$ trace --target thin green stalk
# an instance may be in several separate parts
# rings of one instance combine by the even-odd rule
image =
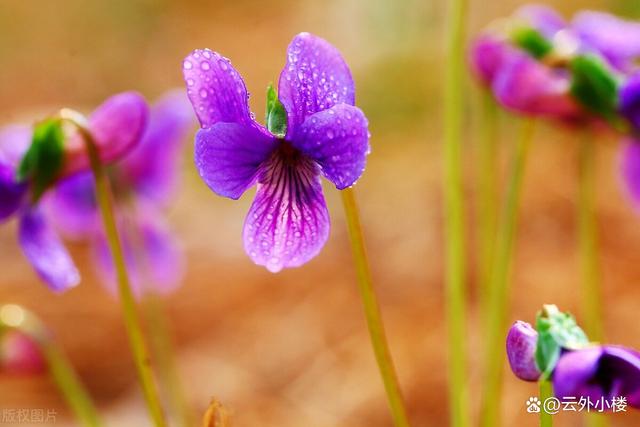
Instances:
[[[539,380],[539,386],[540,402],[542,402],[542,407],[540,411],[540,427],[553,427],[553,416],[545,411],[544,407],[544,403],[546,399],[553,397],[553,387],[551,382],[547,380]]]
[[[592,138],[586,137],[580,142],[579,165],[579,201],[578,205],[579,245],[583,302],[583,310],[585,330],[592,341],[601,341],[603,337],[600,280],[601,275],[598,258],[598,247],[597,224],[595,209],[595,183],[596,179],[595,160],[595,152],[596,148]]]
[[[169,331],[169,325],[166,317],[165,310],[162,300],[158,295],[152,294],[145,299],[146,316],[148,320],[150,339],[153,353],[157,361],[160,381],[162,384],[173,412],[178,418],[182,427],[187,427],[194,426],[195,422],[191,408],[185,394],[183,386],[178,372],[174,348]]]
[[[166,424],[159,395],[154,381],[149,354],[142,330],[141,320],[136,308],[136,304],[131,288],[114,214],[111,190],[107,174],[99,156],[98,150],[92,135],[88,129],[79,113],[69,110],[62,110],[60,114],[62,118],[71,122],[77,127],[83,138],[85,143],[95,181],[96,198],[102,218],[108,244],[116,270],[118,287],[123,313],[123,318],[139,380],[149,413],[156,427],[166,427]]]
[[[352,250],[358,279],[358,284],[365,311],[365,315],[372,345],[385,388],[393,420],[396,427],[408,427],[409,423],[391,355],[389,349],[379,306],[374,289],[361,226],[359,213],[353,190],[348,188],[341,192]]]
[[[490,296],[488,319],[488,335],[486,344],[484,389],[482,397],[481,418],[481,427],[500,427],[500,398],[504,357],[505,324],[507,316],[509,272],[511,264],[517,225],[517,217],[524,172],[527,158],[536,122],[532,119],[524,122],[516,148],[510,174],[505,202],[498,227],[494,261],[491,277]]]
[[[466,370],[466,346],[465,321],[466,317],[465,286],[465,267],[463,181],[461,152],[464,100],[462,86],[464,79],[465,41],[465,31],[467,11],[467,0],[451,0],[448,15],[447,51],[448,55],[445,77],[444,144],[444,198],[446,261],[446,289],[445,293],[446,303],[446,320],[448,327],[449,389],[450,421],[452,427],[468,427],[470,423],[469,412],[469,400]]]
[[[103,425],[91,398],[78,377],[71,364],[64,353],[53,339],[50,333],[41,321],[32,313],[17,305],[10,304],[0,307],[0,332],[4,329],[13,329],[30,337],[39,347],[48,367],[49,372],[74,414],[83,425],[89,427],[99,427]]]
[[[482,95],[482,107],[481,140],[478,148],[479,160],[478,188],[479,192],[479,253],[478,262],[480,310],[483,322],[483,326],[486,331],[487,316],[489,304],[491,270],[493,263],[493,257],[498,211],[497,207],[498,155],[497,144],[498,134],[497,130],[498,112],[498,107],[490,91],[484,91]]]

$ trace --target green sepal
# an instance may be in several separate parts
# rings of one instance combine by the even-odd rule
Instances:
[[[286,111],[283,105],[279,100],[273,84],[270,84],[267,89],[266,123],[267,128],[271,133],[280,138],[282,138],[286,135],[287,127],[287,116]]]
[[[58,176],[63,166],[64,158],[64,135],[61,119],[48,119],[36,124],[34,128],[31,145],[22,159],[17,171],[17,179],[22,182],[29,180],[31,184],[33,202],[37,202],[42,195],[53,183]]]
[[[548,40],[538,31],[530,27],[523,26],[515,29],[512,35],[512,39],[514,44],[524,50],[536,59],[540,59],[544,57],[553,50],[553,44]]]
[[[560,312],[555,305],[545,305],[542,311],[538,313],[536,321],[536,329],[538,333],[538,338],[535,355],[536,364],[542,373],[542,379],[549,379],[561,355],[562,349],[573,350],[587,347],[590,343],[585,333],[577,324],[574,317],[570,314],[565,312]]]
[[[573,97],[583,106],[588,110],[608,120],[612,120],[615,118],[618,101],[618,82],[612,72],[600,57],[592,54],[578,55],[570,61],[570,68],[572,75],[570,91]]]

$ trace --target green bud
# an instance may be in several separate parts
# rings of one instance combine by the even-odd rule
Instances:
[[[267,89],[266,123],[267,128],[271,133],[280,138],[282,138],[286,135],[287,127],[287,115],[284,107],[277,97],[277,92],[271,83]]]
[[[608,120],[614,120],[618,101],[618,83],[615,77],[604,62],[598,56],[591,54],[577,56],[570,61],[570,69],[572,74],[572,78],[570,92],[576,100],[588,110],[603,117]]]
[[[512,39],[514,44],[527,52],[536,59],[540,59],[544,57],[552,51],[553,47],[552,43],[548,40],[538,31],[530,27],[520,27],[515,29],[512,35]]]
[[[19,181],[31,180],[33,202],[37,202],[42,195],[52,184],[58,176],[62,168],[64,160],[64,134],[61,120],[57,119],[48,119],[35,125],[31,144],[23,158],[18,168],[17,175]]]

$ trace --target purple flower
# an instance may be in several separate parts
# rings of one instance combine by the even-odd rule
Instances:
[[[598,52],[604,56],[613,66],[622,71],[627,72],[637,69],[637,61],[640,57],[640,23],[627,21],[606,13],[591,11],[585,11],[577,14],[572,21],[571,27],[586,49]]]
[[[330,225],[328,212],[321,188],[320,173],[333,182],[338,189],[344,189],[354,184],[363,173],[369,148],[368,122],[362,111],[355,106],[354,85],[350,70],[338,50],[324,40],[307,33],[301,33],[294,38],[287,51],[287,60],[279,79],[279,100],[286,111],[286,134],[282,137],[272,134],[255,120],[249,109],[247,89],[241,77],[226,58],[209,50],[195,50],[183,61],[183,70],[188,94],[202,127],[196,135],[195,162],[203,181],[216,193],[236,200],[250,187],[257,183],[256,196],[245,221],[243,234],[245,250],[255,263],[275,273],[285,267],[300,266],[318,254],[328,237]]]
[[[631,199],[635,203],[637,207],[640,207],[640,142],[632,139],[630,139],[623,145],[621,160],[621,169],[622,181]]]
[[[615,397],[625,397],[630,407],[640,408],[640,353],[623,347],[610,346],[596,346],[580,350],[565,353],[560,359],[554,371],[553,377],[554,393],[558,398],[579,397],[588,397],[594,402],[603,398],[609,402]]]
[[[176,288],[182,277],[182,254],[175,239],[162,219],[161,208],[165,207],[176,189],[181,145],[193,122],[189,104],[183,92],[173,91],[161,98],[151,109],[148,125],[145,129],[139,144],[124,157],[110,166],[109,173],[117,207],[118,227],[121,237],[134,294],[139,297],[152,286],[154,291],[165,294]],[[88,239],[92,241],[97,264],[109,289],[116,293],[116,280],[113,264],[102,229],[96,201],[93,177],[90,173],[81,173],[70,177],[61,182],[45,202],[48,215],[65,236],[75,239]]]
[[[477,38],[472,44],[469,61],[475,75],[486,85],[491,86],[496,76],[500,71],[504,60],[509,56],[516,54],[517,52],[504,38],[491,34],[484,34]]]
[[[636,73],[626,80],[620,89],[619,94],[619,111],[629,122],[633,127],[636,132],[640,132],[640,73]]]
[[[517,321],[510,329],[507,338],[506,344],[508,360],[513,373],[519,378],[526,381],[536,381],[540,378],[541,372],[535,363],[535,352],[537,343],[538,335],[537,331],[528,323],[521,321]]]
[[[45,369],[45,361],[38,345],[34,340],[25,334],[16,330],[11,330],[0,333],[0,373],[14,375],[30,375],[43,373]]]
[[[25,255],[41,278],[46,282],[51,289],[58,292],[66,290],[77,285],[80,280],[79,274],[68,252],[56,234],[50,227],[38,203],[34,203],[29,196],[32,190],[30,181],[19,182],[16,176],[19,163],[29,147],[31,132],[29,128],[18,126],[11,126],[0,131],[0,221],[5,221],[16,214],[19,218],[19,243]],[[89,117],[89,129],[93,133],[102,160],[107,163],[115,160],[133,147],[138,141],[146,122],[147,110],[146,103],[140,95],[131,92],[117,95],[108,99]],[[71,134],[66,137],[64,142],[63,163],[54,186],[66,177],[87,169],[89,164],[84,145],[77,134]]]
[[[559,32],[567,28],[567,24],[560,14],[548,6],[538,4],[524,5],[516,11],[514,15],[525,24],[538,31],[546,38],[550,40]]]

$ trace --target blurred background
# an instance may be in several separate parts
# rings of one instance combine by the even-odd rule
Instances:
[[[66,105],[87,112],[112,93],[135,88],[152,101],[168,89],[182,86],[180,62],[194,48],[210,47],[231,59],[248,84],[253,111],[263,117],[266,84],[277,80],[289,41],[297,32],[308,31],[325,38],[341,49],[355,76],[358,104],[369,117],[373,151],[365,174],[357,186],[372,266],[392,349],[414,427],[447,425],[445,330],[442,291],[441,123],[446,1],[342,0],[213,1],[177,0],[0,0],[0,124],[31,121]],[[273,274],[251,263],[242,248],[241,229],[253,190],[237,202],[215,196],[198,177],[192,162],[192,136],[183,150],[182,184],[167,216],[188,258],[184,286],[165,300],[179,367],[195,416],[199,418],[213,396],[231,411],[234,426],[378,427],[392,425],[368,338],[338,194],[329,184],[325,188],[333,225],[330,240],[320,255],[304,267]],[[70,357],[111,426],[149,426],[135,377],[117,301],[102,287],[85,244],[70,245],[83,277],[82,285],[62,295],[53,295],[38,279],[17,246],[15,221],[0,226],[0,303],[22,303],[44,319]],[[577,196],[577,137],[573,130],[544,123],[538,129],[526,176],[513,275],[511,319],[532,320],[542,303],[555,303],[580,317],[575,208]],[[618,180],[619,146],[615,136],[603,134],[598,141],[598,208],[604,288],[605,328],[608,341],[640,348],[640,215],[627,200]],[[0,375],[0,408],[55,408],[58,425],[75,425],[49,377]],[[474,195],[477,178],[475,152],[478,140],[479,90],[469,76],[465,150],[469,260],[477,254]],[[535,384],[521,383],[506,370],[502,400],[505,426],[536,426],[537,418],[525,412],[525,400],[538,393]],[[479,405],[480,343],[476,268],[470,268],[468,280],[470,373],[473,405]],[[630,0],[559,0],[546,2],[568,17],[579,9],[602,9],[640,19],[640,3]],[[507,15],[524,2],[513,0],[471,1],[469,38],[494,19]],[[501,153],[508,159],[519,118],[505,113],[500,117]],[[640,414],[626,413],[611,418],[614,426],[639,426]],[[558,426],[581,426],[584,420],[579,415],[558,416]]]

